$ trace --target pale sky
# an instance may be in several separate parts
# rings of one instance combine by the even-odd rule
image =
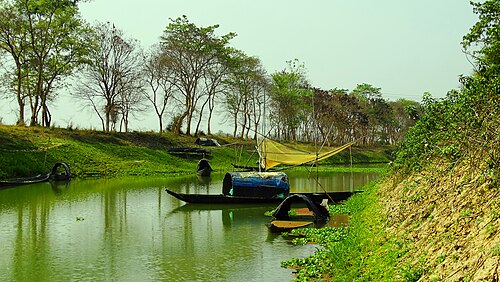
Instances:
[[[198,26],[221,25],[218,29],[219,35],[234,32],[238,35],[230,44],[249,55],[259,57],[269,74],[284,69],[288,60],[297,59],[305,64],[308,78],[312,86],[328,90],[334,88],[354,89],[357,84],[367,83],[382,89],[383,97],[390,100],[405,98],[420,102],[423,92],[430,92],[433,97],[444,97],[448,91],[459,87],[458,76],[471,74],[472,67],[463,53],[460,44],[462,38],[477,20],[468,0],[358,0],[354,1],[338,0],[255,0],[249,1],[227,0],[188,0],[176,1],[154,0],[95,0],[80,4],[81,15],[90,23],[110,21],[130,38],[138,39],[145,49],[158,41],[170,19],[185,15]],[[85,128],[92,114],[88,112],[78,113],[73,109],[64,117],[56,116],[69,108],[65,105],[54,105],[53,118],[57,125],[64,127],[70,122]],[[15,103],[3,104],[0,114],[6,124],[15,119]],[[157,128],[156,119],[139,121],[132,121],[131,128],[141,130]],[[93,123],[95,128],[100,128],[99,123]]]

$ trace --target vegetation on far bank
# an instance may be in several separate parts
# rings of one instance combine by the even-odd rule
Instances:
[[[166,133],[161,135],[152,132],[110,133],[86,130],[73,130],[53,128],[5,126],[0,125],[0,179],[31,176],[41,173],[47,173],[56,162],[65,162],[69,164],[72,171],[77,177],[101,176],[140,175],[165,175],[188,174],[194,173],[197,163],[203,155],[181,155],[168,153],[168,149],[174,148],[201,147],[194,144],[196,137]],[[227,171],[234,170],[233,164],[248,166],[255,166],[258,158],[253,140],[244,140],[221,135],[215,137],[222,146],[218,147],[202,147],[210,151],[209,159],[213,168],[217,171]],[[352,154],[347,150],[323,163],[325,165],[330,165],[350,164],[352,156],[352,163],[389,162],[391,158],[391,147],[354,147]]]

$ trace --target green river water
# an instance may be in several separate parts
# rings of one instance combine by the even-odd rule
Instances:
[[[73,180],[66,184],[41,183],[0,190],[0,281],[289,281],[293,279],[292,270],[280,267],[280,262],[295,257],[305,257],[314,253],[316,245],[294,246],[279,234],[271,233],[266,225],[271,219],[263,215],[277,205],[251,206],[232,206],[188,205],[167,194],[165,188],[184,193],[221,193],[223,174],[215,174],[209,179],[202,179],[195,176],[183,177],[129,177],[125,178]],[[349,191],[361,186],[376,178],[378,174],[356,173],[326,173],[319,177],[320,183],[330,191]],[[289,172],[291,192],[312,192],[323,190],[306,173]]]

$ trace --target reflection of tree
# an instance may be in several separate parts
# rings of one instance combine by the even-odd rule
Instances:
[[[331,192],[338,192],[349,191],[351,192],[358,189],[372,180],[378,177],[377,173],[368,174],[366,173],[322,173],[309,175],[310,172],[304,171],[302,172],[292,172],[289,176],[291,192],[324,192],[324,190]]]
[[[120,254],[116,254],[122,249],[116,246],[125,240],[122,237],[126,234],[127,228],[127,190],[120,190],[119,192],[113,189],[107,189],[102,195],[104,218],[103,246],[102,248],[105,253],[106,262],[108,269],[111,273],[117,273],[120,269],[120,262],[115,259],[120,257]]]
[[[50,269],[49,259],[50,253],[47,244],[49,244],[49,240],[47,232],[47,225],[52,204],[46,196],[42,196],[28,203],[24,202],[19,202],[17,206],[17,224],[15,246],[12,258],[13,264],[13,273],[16,280],[21,281],[49,280],[49,273],[46,271]],[[26,269],[30,269],[35,266],[38,271],[26,271]],[[27,215],[25,217],[25,211],[27,211]]]

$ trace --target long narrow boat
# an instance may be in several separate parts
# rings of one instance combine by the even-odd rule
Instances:
[[[257,197],[241,196],[235,196],[219,194],[191,194],[177,193],[166,188],[166,192],[171,195],[178,199],[188,203],[207,204],[246,204],[269,203],[279,203],[284,199],[278,198]]]
[[[275,197],[265,197],[243,196],[235,196],[220,194],[191,194],[179,193],[166,189],[166,192],[174,197],[187,203],[200,204],[236,204],[279,203],[283,202],[283,198]],[[311,198],[315,202],[320,202],[324,199],[327,199],[336,202],[342,201],[347,199],[355,193],[363,192],[361,191],[356,191],[352,192],[339,192],[317,193],[290,193],[290,195],[297,194],[301,194]]]
[[[13,179],[3,180],[0,181],[0,188],[17,186],[22,185],[39,183],[44,182],[46,182],[50,180],[50,173],[46,174],[40,174],[35,176],[20,178]]]
[[[0,189],[13,187],[22,185],[39,183],[51,181],[56,181],[69,180],[72,176],[69,166],[63,162],[59,162],[55,164],[50,172],[46,174],[39,174],[35,176],[20,178],[4,180],[0,180]],[[61,167],[64,170],[61,172],[59,172]]]

